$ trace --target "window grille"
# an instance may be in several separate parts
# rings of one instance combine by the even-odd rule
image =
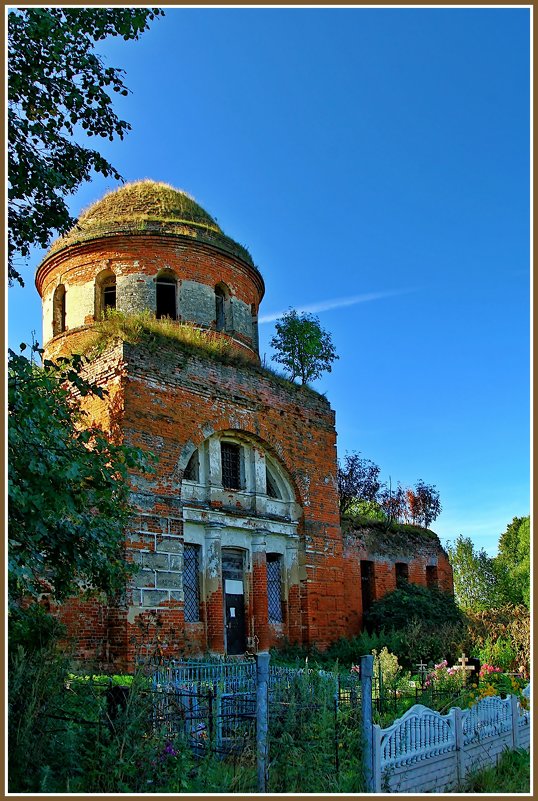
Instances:
[[[183,563],[184,614],[186,622],[198,622],[200,619],[200,599],[199,576],[199,560],[200,546],[185,544],[184,548]]]
[[[230,489],[240,489],[241,484],[240,465],[240,446],[234,443],[222,442],[221,447],[222,481],[223,487]]]
[[[282,590],[281,567],[281,556],[278,554],[267,554],[267,584],[268,606],[268,615],[270,623],[282,623],[283,619],[282,608]]]

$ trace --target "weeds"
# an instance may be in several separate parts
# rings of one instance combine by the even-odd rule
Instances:
[[[497,794],[524,793],[530,793],[530,753],[522,749],[511,751],[505,751],[501,756],[497,765],[474,772],[469,775],[465,784],[464,791],[472,793],[493,793]]]

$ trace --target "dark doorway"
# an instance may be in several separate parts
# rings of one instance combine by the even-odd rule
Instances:
[[[157,278],[156,287],[156,316],[158,319],[167,317],[173,320],[177,319],[176,298],[176,289],[177,283],[175,279],[171,277],[162,275]]]
[[[374,566],[373,561],[361,560],[360,564],[361,574],[361,589],[363,614],[369,610],[374,600]]]
[[[430,589],[438,589],[438,575],[437,566],[426,566],[426,577],[427,587]]]
[[[397,588],[405,587],[409,582],[409,569],[408,564],[404,563],[396,562],[395,566],[396,584]]]
[[[225,621],[225,631],[226,653],[230,655],[244,654],[246,647],[245,616],[244,581],[244,560],[242,551],[229,549],[222,549],[222,568],[224,599]]]

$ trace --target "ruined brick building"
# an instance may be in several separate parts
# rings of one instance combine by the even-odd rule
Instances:
[[[140,567],[124,596],[112,605],[99,598],[79,598],[59,610],[76,641],[80,657],[119,667],[131,665],[143,644],[158,635],[167,655],[210,652],[238,654],[288,641],[321,647],[361,631],[363,608],[396,586],[397,575],[407,574],[409,581],[452,589],[452,573],[439,541],[425,538],[409,547],[385,542],[373,531],[342,533],[338,509],[335,415],[327,400],[313,390],[297,386],[260,367],[257,318],[265,283],[247,251],[224,234],[214,219],[186,194],[165,185],[148,181],[129,184],[109,194],[82,214],[76,227],[52,246],[37,271],[36,284],[43,303],[44,340],[48,357],[87,349],[95,323],[111,308],[127,314],[144,311],[194,326],[228,342],[228,358],[222,359],[171,338],[130,344],[117,337],[92,357],[89,376],[109,390],[104,402],[94,398],[88,408],[93,418],[117,436],[158,456],[155,474],[132,477],[133,518],[126,536],[127,553]]]

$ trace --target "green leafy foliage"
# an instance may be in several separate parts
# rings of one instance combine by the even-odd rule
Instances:
[[[433,627],[448,623],[456,624],[462,622],[462,615],[455,602],[451,593],[408,583],[375,601],[365,616],[367,625],[376,630],[392,627],[396,629],[403,628],[413,619],[423,620]]]
[[[357,452],[345,455],[343,463],[338,468],[338,488],[341,516],[351,513],[366,514],[371,513],[373,516],[380,513],[380,508],[377,499],[381,485],[379,481],[380,468],[370,460],[361,457],[360,453]]]
[[[494,559],[488,556],[484,549],[476,550],[472,541],[469,537],[459,536],[453,545],[448,546],[447,550],[453,570],[455,595],[457,602],[463,609],[476,611],[490,609],[502,605],[504,601],[503,581],[500,577],[499,569]]]
[[[502,581],[504,577],[504,593],[506,601],[515,604],[523,603],[530,609],[530,516],[522,517],[515,517],[500,537],[498,547],[499,552],[494,561]]]
[[[289,310],[275,325],[276,333],[270,343],[276,352],[274,360],[283,365],[293,382],[298,377],[303,385],[320,377],[323,372],[332,372],[332,362],[338,358],[330,334],[320,327],[319,319],[315,316],[305,313],[300,315],[294,310]]]
[[[98,427],[85,425],[85,416],[79,405],[79,397],[90,395],[103,398],[104,391],[87,381],[83,376],[84,360],[79,356],[61,359],[56,364],[45,359],[43,367],[10,349],[8,367],[9,548],[8,555],[9,597],[12,604],[24,596],[37,598],[45,589],[58,601],[87,587],[112,593],[122,588],[129,573],[123,550],[124,530],[130,514],[128,472],[149,469],[148,460],[139,449],[116,443]],[[34,346],[32,356],[40,351]]]
[[[13,262],[17,252],[26,259],[32,246],[47,247],[54,230],[64,234],[75,222],[70,215],[64,199],[95,173],[121,180],[119,173],[97,150],[84,147],[76,140],[84,135],[104,137],[112,141],[117,135],[122,139],[131,126],[113,112],[111,92],[126,96],[129,92],[123,82],[124,70],[106,66],[94,50],[95,43],[109,36],[120,36],[125,40],[137,39],[148,27],[148,21],[164,13],[159,8],[73,8],[20,8],[10,11],[8,17],[8,164],[9,280],[23,281]]]

